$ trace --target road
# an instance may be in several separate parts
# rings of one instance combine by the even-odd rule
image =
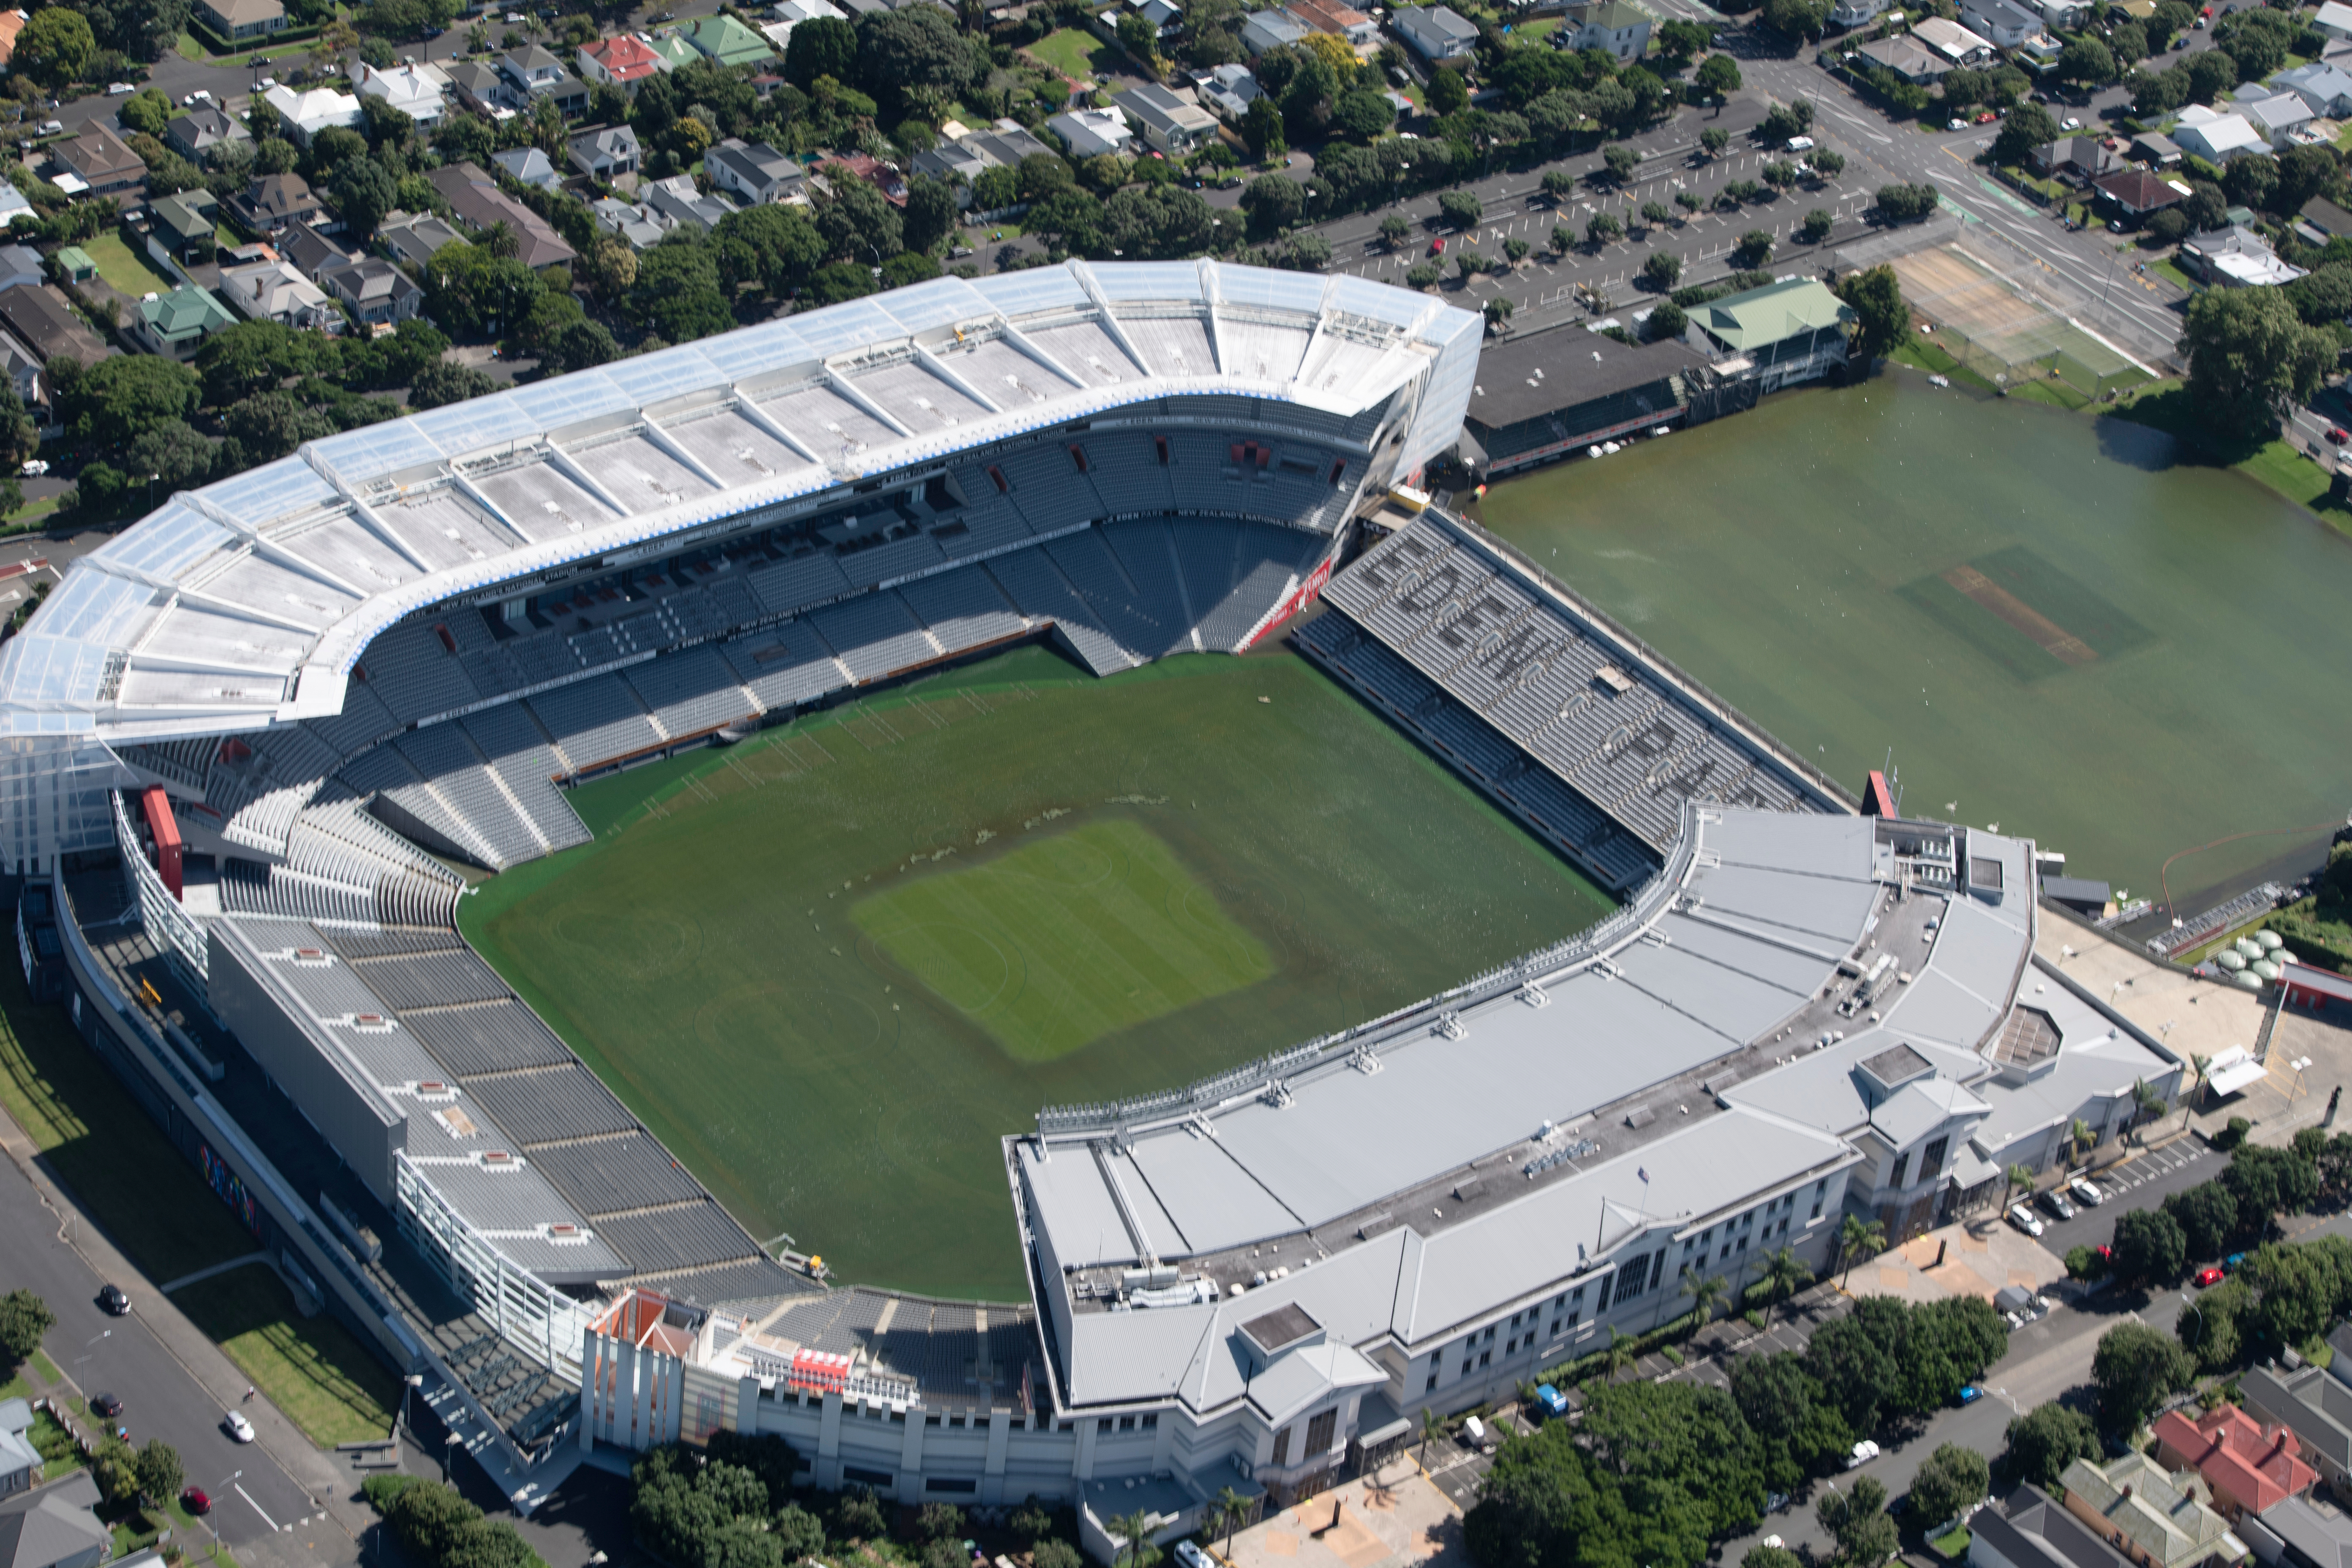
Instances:
[[[187,1481],[215,1498],[212,1522],[221,1540],[249,1568],[304,1568],[356,1561],[356,1547],[343,1526],[326,1515],[326,1499],[315,1497],[278,1458],[289,1441],[302,1446],[289,1424],[257,1400],[247,1407],[264,1435],[253,1444],[237,1445],[221,1426],[227,1402],[236,1399],[243,1379],[166,1301],[159,1305],[153,1285],[122,1266],[111,1278],[132,1296],[132,1311],[110,1318],[94,1300],[106,1280],[61,1233],[73,1236],[94,1256],[116,1256],[74,1211],[55,1212],[13,1158],[0,1162],[0,1290],[28,1287],[43,1298],[58,1319],[42,1347],[62,1373],[86,1394],[111,1391],[126,1405],[121,1419],[134,1445],[158,1436],[180,1451]],[[320,1457],[310,1454],[292,1459],[292,1468],[315,1472]],[[200,1357],[208,1363],[209,1385],[188,1364]]]

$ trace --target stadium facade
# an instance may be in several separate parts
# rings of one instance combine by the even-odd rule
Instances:
[[[1561,1358],[1677,1313],[1685,1270],[1748,1281],[1782,1247],[1820,1268],[1843,1212],[1877,1214],[1898,1237],[1987,1201],[2006,1165],[2068,1159],[2077,1119],[2108,1140],[2179,1077],[2168,1054],[2035,961],[2031,846],[1988,832],[1856,815],[1843,792],[1508,549],[1401,488],[1458,437],[1477,366],[1476,318],[1380,285],[1218,265],[1072,265],[969,282],[949,279],[355,432],[172,502],[80,563],[0,658],[6,857],[37,879],[17,915],[22,961],[299,1283],[408,1371],[521,1507],[583,1458],[729,1428],[787,1436],[823,1486],[866,1485],[908,1501],[1073,1498],[1098,1552],[1104,1517],[1143,1506],[1181,1529],[1221,1488],[1291,1499]],[[1037,636],[1106,675],[1177,652],[1243,649],[1310,607],[1294,637],[1305,652],[1625,900],[1603,925],[1410,1009],[1181,1089],[1113,1106],[1047,1108],[1003,1152],[1033,1300],[990,1305],[832,1287],[747,1235],[455,931],[456,858],[496,871],[586,840],[562,784],[755,728],[877,681]]]

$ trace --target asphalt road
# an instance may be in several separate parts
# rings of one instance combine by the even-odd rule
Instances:
[[[88,1393],[112,1392],[125,1402],[121,1420],[134,1445],[158,1436],[180,1451],[188,1484],[202,1488],[215,1500],[211,1520],[222,1541],[255,1567],[342,1560],[350,1555],[350,1542],[333,1528],[307,1533],[325,1537],[313,1547],[297,1523],[314,1523],[320,1508],[259,1442],[239,1445],[223,1428],[224,1407],[150,1327],[143,1310],[154,1300],[152,1283],[134,1277],[115,1280],[132,1295],[132,1311],[121,1318],[108,1316],[95,1300],[103,1281],[78,1252],[60,1239],[61,1222],[12,1160],[0,1159],[0,1290],[29,1287],[45,1300],[58,1318],[43,1346],[62,1373]]]

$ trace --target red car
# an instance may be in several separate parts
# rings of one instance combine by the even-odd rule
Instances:
[[[2330,444],[2344,445],[2348,439],[2352,439],[2352,434],[2340,426],[2332,426],[2326,432],[2326,438]]]
[[[2209,1266],[2198,1271],[2194,1278],[2194,1284],[2200,1288],[2210,1287],[2221,1281],[2225,1277],[2224,1270],[2218,1266]]]
[[[200,1516],[208,1513],[213,1504],[208,1495],[199,1488],[190,1485],[181,1492],[179,1500],[183,1510],[192,1515]]]
[[[1445,240],[1442,237],[1433,239],[1427,255],[1433,257],[1443,255],[1445,249]]]

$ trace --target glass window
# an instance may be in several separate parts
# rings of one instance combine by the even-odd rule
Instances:
[[[1270,1462],[1275,1468],[1287,1464],[1289,1448],[1289,1429],[1286,1427],[1276,1434]]]
[[[1899,1189],[1906,1185],[1906,1176],[1910,1155],[1907,1152],[1897,1157],[1893,1167],[1888,1184],[1892,1188]]]
[[[1308,1422],[1303,1457],[1311,1458],[1328,1454],[1333,1443],[1338,1412],[1334,1409],[1318,1413]]]

